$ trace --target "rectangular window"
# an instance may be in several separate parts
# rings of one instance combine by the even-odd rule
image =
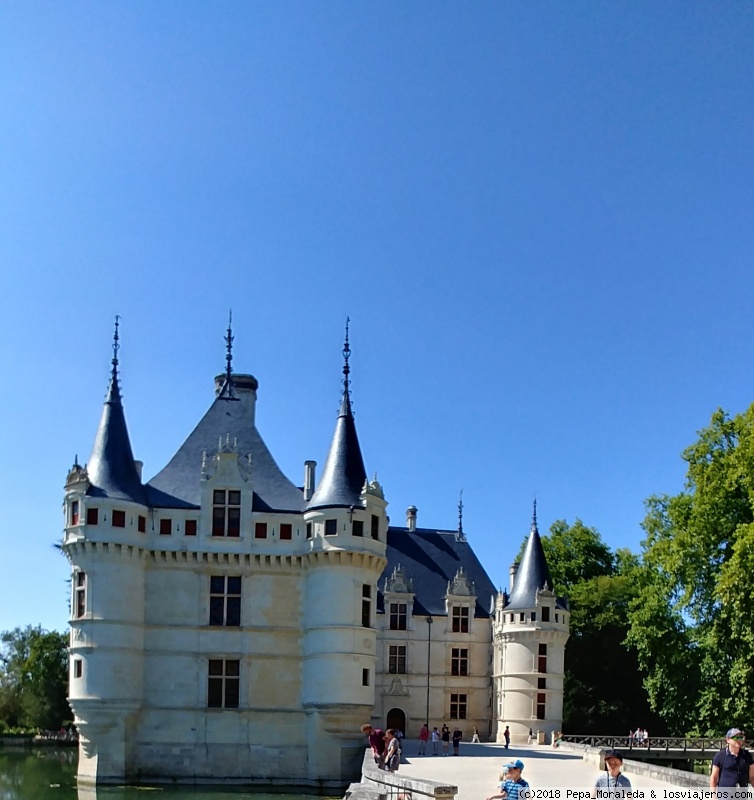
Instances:
[[[86,513],[86,525],[98,525],[98,508],[87,508]]]
[[[543,607],[541,610],[541,617],[543,622],[549,622],[550,620],[550,607]]]
[[[525,614],[524,612],[520,612],[519,615],[519,622],[523,623],[524,621],[525,623]]]
[[[536,612],[531,612],[531,620],[532,622],[536,622],[537,617]]]
[[[543,693],[537,693],[536,716],[538,720],[544,720],[546,717],[545,699],[546,695]]]
[[[538,678],[538,689],[546,689],[546,678]]]
[[[312,524],[313,523],[309,522],[306,525],[306,538],[311,540],[312,536]]]
[[[538,646],[538,654],[541,656],[546,656],[547,654],[547,644],[545,643],[540,643]]]
[[[70,525],[79,525],[79,501],[72,501],[70,507]]]
[[[354,536],[363,537],[364,526],[364,522],[361,520],[353,520],[352,525],[352,535]]]
[[[286,523],[282,523],[280,526],[280,540],[292,540],[292,524]]]
[[[78,571],[75,575],[75,601],[74,605],[75,609],[75,618],[82,618],[86,612],[86,575],[84,571]]]
[[[451,675],[456,676],[468,676],[468,648],[451,648]]]
[[[367,667],[362,670],[362,686],[370,686],[370,671]]]
[[[241,576],[210,576],[210,593],[209,626],[216,626],[239,627],[241,623]]]
[[[185,521],[184,534],[187,536],[197,536],[197,519],[189,519]]]
[[[208,667],[208,683],[207,704],[209,708],[238,708],[240,696],[240,661],[236,659],[210,659]]]
[[[337,535],[337,519],[326,519],[325,521],[325,525],[324,536],[333,536]]]
[[[406,655],[407,647],[403,645],[389,645],[388,660],[389,673],[394,674],[406,674]]]
[[[371,515],[371,538],[375,540],[379,540],[379,517],[376,515]]]
[[[466,719],[467,715],[467,694],[458,694],[452,693],[450,696],[450,713],[449,715],[451,719]]]
[[[138,519],[138,532],[142,533],[146,533],[146,517],[139,514]]]
[[[126,519],[125,511],[119,510],[113,510],[111,520],[113,527],[125,527]]]
[[[452,632],[469,633],[469,611],[468,607],[457,606],[453,606],[452,611]]]
[[[213,490],[212,526],[211,536],[240,537],[241,510],[241,492],[237,490]]]
[[[73,665],[74,669],[73,670],[74,678],[81,678],[83,674],[83,663],[81,659],[74,659]]]
[[[371,585],[367,584],[363,584],[362,589],[362,623],[363,627],[371,628]]]
[[[172,521],[169,517],[160,519],[159,530],[160,535],[171,535],[172,531]]]
[[[513,613],[510,613],[509,616],[509,622],[514,624],[515,616]]]
[[[389,612],[389,626],[390,630],[407,630],[407,603],[390,603]]]
[[[559,614],[557,613],[555,613],[555,623],[559,623]]]
[[[257,522],[255,525],[255,539],[267,539],[267,522]]]

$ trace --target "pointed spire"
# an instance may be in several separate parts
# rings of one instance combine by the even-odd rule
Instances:
[[[119,333],[119,323],[120,317],[116,315],[113,342],[113,354],[111,375],[107,395],[92,452],[88,464],[88,475],[92,486],[90,493],[142,503],[146,501],[144,491],[133,456],[120,394],[118,369]]]
[[[217,398],[234,400],[238,399],[236,393],[232,375],[232,350],[234,338],[232,331],[232,309],[229,309],[229,317],[228,326],[225,337],[226,349],[226,366],[225,379]]]
[[[553,582],[547,563],[537,524],[536,499],[533,508],[533,516],[530,533],[517,571],[507,608],[534,608],[536,604],[536,598],[537,592],[545,588],[552,588]]]
[[[360,502],[360,498],[366,479],[366,473],[353,417],[350,396],[350,367],[349,362],[351,351],[349,340],[349,330],[350,318],[347,318],[345,341],[343,352],[344,361],[343,372],[343,396],[335,431],[320,481],[307,507],[311,508],[355,505]]]
[[[456,538],[459,541],[465,541],[465,535],[463,529],[463,489],[461,489],[457,509],[458,507],[458,528]]]

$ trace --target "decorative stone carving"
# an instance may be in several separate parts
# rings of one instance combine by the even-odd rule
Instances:
[[[455,596],[466,596],[471,597],[476,596],[474,582],[470,580],[462,568],[459,568],[455,576],[448,584],[447,594]]]
[[[384,593],[413,593],[413,579],[408,576],[400,563],[385,580],[384,585]]]
[[[384,694],[386,696],[408,696],[410,693],[408,688],[404,687],[401,679],[396,677],[392,679],[391,686]]]

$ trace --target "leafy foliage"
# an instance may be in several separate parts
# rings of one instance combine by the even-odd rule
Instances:
[[[44,631],[41,627],[28,626],[24,629],[18,628],[0,634],[0,720],[8,727],[40,728],[53,730],[72,717],[66,697],[68,664],[68,642],[65,634]]]
[[[754,406],[732,419],[720,409],[713,414],[710,425],[699,433],[699,439],[682,453],[688,469],[684,491],[675,496],[654,497],[647,501],[647,515],[644,522],[643,564],[638,573],[639,593],[630,606],[631,631],[629,640],[637,650],[641,666],[647,673],[646,685],[652,705],[674,729],[694,733],[718,734],[732,723],[750,731],[754,723],[754,633],[750,622],[754,597]]]

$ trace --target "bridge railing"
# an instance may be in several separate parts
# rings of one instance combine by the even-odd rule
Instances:
[[[656,751],[668,752],[673,751],[681,752],[692,751],[711,755],[725,746],[726,742],[725,737],[650,737],[646,740],[640,740],[627,736],[603,735],[579,735],[563,734],[562,741],[596,747],[619,749],[623,751]]]

